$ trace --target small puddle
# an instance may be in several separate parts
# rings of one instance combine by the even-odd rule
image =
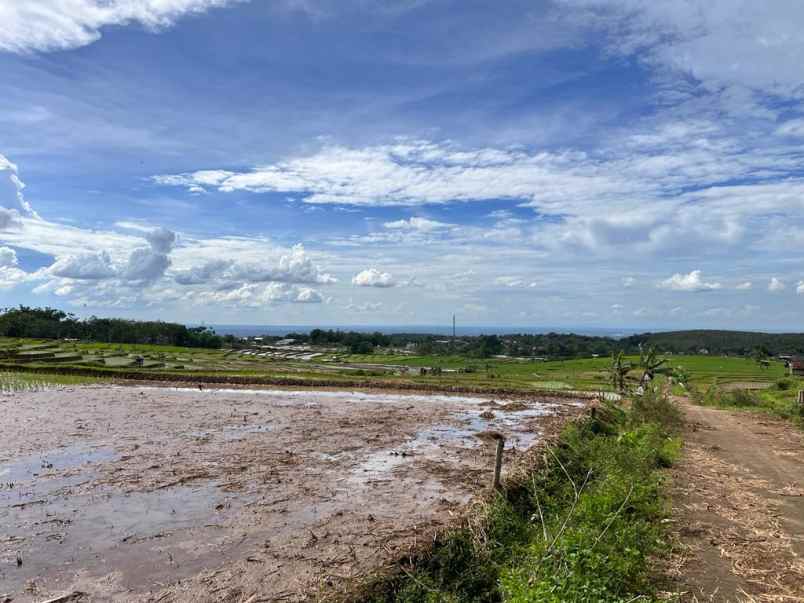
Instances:
[[[0,463],[0,483],[4,484],[30,481],[34,479],[58,476],[62,472],[94,463],[115,459],[117,455],[114,450],[107,448],[97,448],[75,445],[26,456],[16,458],[12,461]]]
[[[483,432],[494,431],[501,432],[505,437],[505,449],[527,450],[539,438],[540,432],[532,430],[525,425],[525,421],[550,415],[554,404],[540,404],[518,411],[508,411],[496,410],[493,417],[482,417],[481,412],[472,410],[454,414],[455,418],[460,421],[462,425],[440,424],[418,432],[414,437],[400,446],[393,449],[384,449],[370,454],[352,471],[349,481],[363,483],[389,473],[395,468],[413,460],[417,457],[434,458],[444,457],[449,448],[473,449],[481,446],[481,440],[477,436]]]
[[[200,487],[180,486],[155,491],[124,494],[110,489],[85,494],[52,498],[41,504],[35,504],[9,509],[0,507],[0,523],[10,525],[5,536],[18,543],[26,563],[6,575],[11,581],[10,587],[21,591],[26,581],[40,575],[44,570],[57,568],[69,574],[77,569],[103,575],[112,567],[124,568],[121,574],[123,579],[167,571],[167,577],[176,572],[168,561],[167,552],[158,557],[155,553],[157,547],[199,563],[205,559],[214,564],[218,560],[206,554],[206,543],[199,542],[197,547],[183,553],[180,541],[170,537],[179,531],[208,528],[224,519],[218,519],[223,499],[216,484],[206,484]],[[244,501],[241,497],[235,506],[228,502],[225,513],[230,514],[232,507],[240,508]]]

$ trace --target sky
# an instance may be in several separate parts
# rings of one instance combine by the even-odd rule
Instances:
[[[714,328],[802,331],[804,301],[804,4],[798,0],[676,0],[525,0],[0,0],[0,308],[21,304],[58,307],[76,314],[226,324],[446,324],[455,312],[459,324],[669,329]]]

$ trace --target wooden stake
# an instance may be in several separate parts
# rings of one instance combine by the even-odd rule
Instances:
[[[496,439],[497,444],[496,446],[495,465],[493,481],[493,490],[501,490],[501,472],[503,456],[504,446],[505,441],[502,435],[499,435]]]

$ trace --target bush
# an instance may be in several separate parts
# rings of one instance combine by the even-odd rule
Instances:
[[[777,390],[782,391],[787,391],[793,388],[794,383],[791,379],[783,378],[776,381],[775,386]]]

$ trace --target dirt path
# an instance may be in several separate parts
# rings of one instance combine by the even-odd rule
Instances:
[[[700,407],[679,399],[688,422],[683,461],[676,467],[674,478],[674,520],[681,546],[674,556],[671,573],[682,601],[757,601],[804,602],[804,435],[788,423],[757,414]]]

